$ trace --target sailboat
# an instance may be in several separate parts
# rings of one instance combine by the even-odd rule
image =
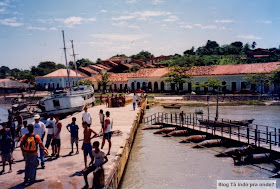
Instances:
[[[54,93],[49,96],[45,97],[39,101],[39,106],[44,113],[49,114],[68,114],[80,111],[86,106],[91,105],[93,106],[95,101],[94,92],[94,90],[92,86],[77,86],[73,88],[70,88],[69,75],[69,69],[67,60],[65,42],[64,35],[64,31],[62,31],[64,47],[65,58],[68,78],[68,89]],[[72,46],[74,59],[74,64],[75,62],[75,57],[73,45]],[[76,70],[76,76],[77,74],[77,68]]]

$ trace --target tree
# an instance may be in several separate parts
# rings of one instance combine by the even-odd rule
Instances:
[[[254,41],[251,46],[253,50],[254,48],[255,50],[255,48],[257,44],[255,41]]]
[[[241,51],[243,55],[248,55],[248,54],[250,51],[249,45],[247,42],[242,49],[242,51]]]
[[[76,62],[77,68],[81,67],[85,67],[89,65],[94,64],[91,60],[82,58],[82,59],[77,60]]]
[[[142,51],[135,55],[133,55],[129,58],[133,59],[131,60],[140,59],[153,58],[155,56],[153,55],[149,52],[147,51],[143,51],[142,49]]]
[[[182,67],[178,65],[177,65],[169,68],[170,72],[163,76],[163,77],[167,78],[164,80],[171,85],[173,83],[175,86],[177,92],[179,90],[179,86],[184,83],[190,82],[190,81],[192,77],[191,75],[187,75],[185,72],[190,69],[189,68],[184,66]]]
[[[272,74],[269,79],[270,79],[270,84],[274,84],[276,88],[275,90],[279,92],[280,78],[280,70],[275,70],[277,71],[272,72]]]
[[[267,74],[263,73],[260,73],[256,74],[248,74],[248,77],[246,77],[242,78],[246,80],[248,84],[252,85],[256,85],[256,87],[260,87],[261,89],[261,94],[263,94],[263,88],[265,81],[269,79],[269,76]]]
[[[124,73],[127,73],[136,72],[142,68],[138,65],[135,65],[133,66],[127,70],[124,71]]]
[[[98,80],[98,85],[101,85],[103,88],[103,93],[105,93],[106,89],[107,86],[111,85],[111,81],[109,80],[110,76],[110,74],[106,72],[107,73],[101,73],[101,80]]]
[[[75,85],[73,86],[83,85],[87,85],[91,86],[93,84],[92,81],[91,81],[87,79],[83,79],[85,80],[81,80],[77,81]]]
[[[96,64],[101,64],[102,62],[102,61],[99,57],[96,61]]]
[[[193,45],[192,48],[183,52],[184,55],[188,54],[189,55],[195,55],[195,49]]]
[[[216,101],[217,99],[216,108],[216,114],[215,121],[217,121],[219,116],[219,110],[218,106],[219,100],[219,89],[226,86],[227,85],[223,85],[222,81],[218,79],[211,77],[209,77],[206,81],[201,83],[198,85],[194,85],[194,87],[212,87],[213,89],[213,93],[215,92],[215,88],[217,90],[217,94]]]

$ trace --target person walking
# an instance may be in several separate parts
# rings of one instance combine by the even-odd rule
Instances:
[[[139,99],[138,95],[134,92],[133,101],[133,110],[135,110],[136,104],[137,103]]]
[[[3,130],[5,129],[1,130],[1,136],[2,138],[0,140],[0,148],[2,152],[1,157],[2,155],[2,163],[3,168],[0,174],[3,174],[5,171],[5,166],[6,162],[9,162],[9,166],[10,168],[9,173],[12,172],[12,157],[11,155],[14,148],[13,149],[14,144],[14,140],[10,139],[12,138],[7,135],[7,130]]]
[[[56,121],[53,114],[51,114],[49,119],[48,117],[46,124],[46,127],[48,131],[46,142],[45,147],[48,149],[52,141],[54,132],[53,133],[53,128],[56,122]]]
[[[105,126],[103,130],[103,137],[101,149],[103,149],[105,142],[105,138],[108,141],[109,145],[109,147],[107,155],[110,155],[111,143],[111,136],[112,132],[113,122],[112,118],[110,118],[110,113],[108,110],[106,113]]]
[[[97,136],[97,133],[92,130],[92,129],[87,126],[87,122],[83,122],[82,124],[84,129],[84,138],[82,148],[84,154],[84,158],[85,168],[87,168],[87,156],[89,155],[92,161],[93,155],[92,157],[92,152],[91,139]],[[92,134],[93,134],[95,135],[91,137]]]
[[[34,129],[34,133],[38,135],[39,135],[40,138],[43,144],[43,140],[45,135],[45,125],[44,123],[40,121],[40,115],[38,114],[37,113],[34,117],[35,122],[33,123]],[[40,147],[40,152],[41,166],[44,170],[45,167],[45,156],[43,152],[44,152],[43,148]],[[39,156],[38,158],[38,163],[39,161]]]
[[[27,184],[32,184],[35,182],[36,178],[37,158],[38,143],[41,148],[42,148],[45,154],[48,154],[48,152],[46,148],[44,146],[40,138],[40,136],[34,133],[34,127],[31,123],[27,126],[29,133],[22,136],[21,140],[20,147],[22,151],[22,155],[24,156],[25,164],[25,172],[24,183]]]
[[[84,111],[82,115],[82,122],[86,122],[88,126],[89,128],[92,122],[92,117],[90,113],[89,114],[88,110],[86,106],[84,109]]]
[[[72,123],[67,125],[66,127],[67,129],[71,134],[71,145],[72,151],[68,154],[72,154],[73,152],[73,145],[75,142],[77,149],[76,154],[80,153],[79,152],[78,147],[78,141],[79,139],[78,134],[79,128],[77,124],[76,123],[76,117],[73,117],[72,119]]]
[[[62,127],[62,125],[59,119],[59,115],[56,115],[55,118],[56,122],[53,127],[53,137],[51,147],[52,145],[52,156],[54,156],[54,154],[56,158],[59,158],[60,152],[61,140],[60,135]],[[57,148],[57,151],[56,156],[55,153],[55,148]]]

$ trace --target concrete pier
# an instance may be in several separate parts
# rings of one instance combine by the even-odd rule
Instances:
[[[36,183],[27,188],[82,188],[84,184],[83,176],[81,175],[81,171],[84,167],[83,151],[81,150],[83,137],[82,118],[82,112],[80,112],[61,120],[63,127],[61,134],[61,150],[60,157],[56,159],[50,157],[46,157],[45,169],[41,169],[39,164],[37,171]],[[106,108],[105,105],[96,106],[88,109],[93,118],[93,123],[91,127],[96,133],[100,132],[101,128],[99,120],[99,110],[103,109],[104,113],[110,111],[113,122],[113,130],[120,130],[123,134],[120,136],[112,136],[112,144],[111,153],[108,157],[109,161],[104,165],[105,175],[105,183],[112,188],[116,188],[119,182],[125,166],[130,150],[134,135],[140,119],[141,109],[138,108],[134,111],[131,103],[126,106],[117,108]],[[6,165],[6,172],[2,175],[0,175],[0,184],[1,188],[23,188],[24,174],[25,163],[20,148],[16,148],[14,152],[15,164],[12,165],[13,173],[7,173],[9,169],[9,165]],[[73,116],[77,118],[77,123],[79,127],[79,149],[80,153],[78,154],[68,155],[71,150],[70,135],[65,126],[70,123]],[[98,140],[101,146],[102,137],[92,138],[92,142]],[[107,140],[103,149],[106,154],[108,150],[108,143]],[[89,176],[90,187],[92,183],[92,173]],[[76,152],[76,148],[74,146],[74,152]],[[88,156],[88,162],[91,160]],[[49,154],[51,150],[49,146]]]

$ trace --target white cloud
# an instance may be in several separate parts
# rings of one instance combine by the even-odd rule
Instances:
[[[59,30],[55,27],[52,27],[48,30],[53,31]]]
[[[257,21],[257,23],[267,24],[271,24],[273,22],[270,20],[260,20],[262,21]]]
[[[192,29],[194,27],[191,25],[182,25],[179,27],[187,29]]]
[[[126,2],[130,4],[136,3],[138,1],[136,0],[127,0]]]
[[[107,10],[103,9],[99,12],[103,13],[107,13]]]
[[[111,24],[114,26],[121,27],[125,27],[139,29],[140,27],[134,24],[129,24],[129,23],[125,21],[121,21],[119,22],[115,22]]]
[[[152,3],[156,5],[164,2],[163,0],[152,0]]]
[[[213,25],[208,25],[204,26],[201,26],[201,29],[217,29],[217,26]]]
[[[72,16],[74,17],[69,17],[65,19],[55,19],[55,21],[61,22],[65,24],[66,26],[67,24],[67,27],[71,28],[75,25],[79,25],[83,23],[89,22],[93,22],[96,21],[96,18],[86,18],[78,17]]]
[[[0,6],[7,6],[9,5],[5,2],[0,2]]]
[[[4,7],[5,8],[0,8],[0,14],[2,14],[6,12],[6,8]]]
[[[215,23],[233,23],[235,21],[231,20],[227,20],[223,19],[225,20],[215,20]]]
[[[35,27],[31,26],[26,28],[29,30],[33,30],[44,31],[48,28],[42,27]]]
[[[18,27],[24,25],[24,23],[17,22],[17,18],[15,17],[11,18],[8,18],[0,20],[0,24],[9,26],[14,27]]]
[[[114,41],[127,41],[129,42],[141,39],[146,37],[148,35],[144,34],[133,34],[135,35],[131,34],[91,34],[92,37],[103,40]]]
[[[163,20],[163,21],[168,22],[174,22],[178,20],[179,18],[178,17],[174,15],[170,15],[169,17],[168,15],[168,18]]]
[[[118,17],[112,17],[112,20],[116,20],[114,21],[121,20],[128,20],[135,19],[142,20],[146,20],[150,17],[166,16],[171,15],[171,12],[161,11],[141,11],[139,12],[134,12],[127,15],[123,15]]]
[[[236,37],[244,39],[254,39],[252,40],[262,39],[262,38],[257,36],[251,35],[239,35]]]

